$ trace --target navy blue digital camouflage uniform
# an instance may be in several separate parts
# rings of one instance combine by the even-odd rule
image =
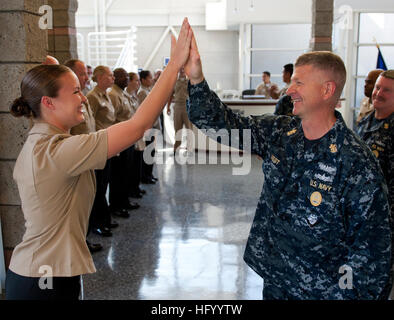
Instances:
[[[357,132],[363,141],[365,141],[379,161],[381,167],[388,186],[389,194],[389,200],[391,208],[391,227],[392,235],[394,232],[394,112],[388,117],[384,119],[378,120],[374,117],[375,113],[374,112],[362,119],[358,125]],[[393,236],[392,249],[394,251],[394,238]]]
[[[284,95],[284,96],[280,98],[275,107],[274,114],[277,115],[284,115],[291,116],[293,115],[292,110],[293,112],[293,104],[291,100],[291,96],[287,95]]]
[[[240,148],[247,149],[242,143],[244,128],[251,131],[251,152],[263,158],[264,183],[244,254],[244,261],[264,279],[263,299],[383,299],[389,284],[391,249],[391,238],[389,224],[389,209],[386,185],[378,163],[368,148],[345,124],[339,112],[335,112],[337,120],[332,129],[310,149],[304,149],[304,136],[299,117],[278,116],[267,114],[255,119],[240,116],[224,105],[204,80],[202,83],[189,87],[188,114],[191,121],[200,129],[226,129],[229,134],[231,129],[240,129]],[[341,289],[339,285],[341,277],[348,275],[347,271],[338,272],[345,265],[352,267],[353,289]]]

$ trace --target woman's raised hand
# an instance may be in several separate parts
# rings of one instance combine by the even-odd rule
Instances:
[[[177,41],[173,35],[171,35],[171,56],[170,61],[176,66],[178,70],[184,65],[189,58],[190,49],[193,32],[188,22],[187,18],[184,19]]]

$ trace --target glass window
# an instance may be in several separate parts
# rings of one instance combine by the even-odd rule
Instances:
[[[247,80],[245,85],[255,89],[262,81],[261,76],[263,71],[268,71],[272,74],[271,81],[277,84],[280,88],[285,85],[282,80],[282,74],[283,66],[288,63],[294,63],[297,57],[307,51],[308,51],[311,33],[311,24],[279,24],[271,25],[267,24],[261,25],[256,24],[252,26],[252,48],[273,49],[271,50],[251,51],[251,73],[260,75],[257,77],[251,77],[249,83]]]
[[[394,13],[361,13],[360,16],[359,43],[369,43],[373,42],[374,37],[378,43],[394,43],[394,33],[393,35],[394,27]]]
[[[361,101],[364,97],[364,80],[369,71],[376,69],[377,64],[378,50],[375,44],[375,40],[380,45],[380,49],[386,64],[387,68],[394,68],[394,40],[394,13],[360,13],[359,18],[359,35],[357,55],[357,60],[356,81],[354,102],[355,112],[354,116],[357,117]],[[366,45],[359,45],[361,44],[368,44]]]

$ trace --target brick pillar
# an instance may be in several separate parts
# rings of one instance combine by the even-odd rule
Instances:
[[[53,29],[48,30],[48,54],[55,57],[59,60],[59,63],[64,63],[66,60],[78,58],[77,49],[75,18],[75,14],[78,7],[78,0],[48,0],[48,5],[52,7],[53,11]]]
[[[311,43],[310,41],[312,51],[332,51],[332,27],[333,21],[334,3],[333,5],[334,0],[312,0],[312,28]]]
[[[0,217],[2,225],[3,243],[5,254],[6,266],[8,266],[10,256],[13,249],[21,240],[25,230],[23,214],[20,207],[20,200],[18,190],[12,176],[15,161],[25,140],[29,124],[27,120],[14,118],[9,112],[9,107],[13,100],[20,96],[20,85],[22,77],[28,70],[42,62],[46,56],[47,40],[47,31],[40,29],[39,24],[40,17],[39,10],[40,6],[46,4],[46,0],[10,0],[8,1],[0,1],[0,72],[1,76],[0,81]]]

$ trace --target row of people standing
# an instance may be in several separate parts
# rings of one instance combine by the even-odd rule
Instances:
[[[89,222],[89,230],[101,236],[106,237],[112,236],[112,230],[119,225],[112,217],[128,218],[130,215],[129,211],[139,209],[139,204],[131,201],[130,198],[141,198],[146,191],[140,188],[140,182],[147,182],[143,159],[143,152],[146,146],[144,140],[140,139],[133,145],[108,161],[102,170],[95,170],[97,190]],[[86,94],[87,100],[84,106],[84,115],[85,121],[70,130],[72,134],[83,134],[105,129],[112,125],[130,119],[136,111],[143,99],[139,99],[138,92],[140,85],[139,75],[135,73],[129,73],[120,67],[112,72],[109,67],[99,66],[94,69],[92,80],[96,83],[95,87]],[[64,64],[74,71],[79,79],[82,89],[84,89],[89,80],[85,64],[78,60],[69,60]],[[101,249],[101,245],[88,243],[91,253]],[[109,202],[107,202],[106,194],[109,185]],[[149,183],[154,183],[153,177],[150,177]]]

